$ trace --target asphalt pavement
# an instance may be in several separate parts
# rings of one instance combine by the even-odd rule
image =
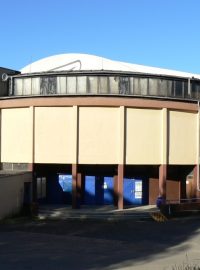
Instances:
[[[49,270],[69,270],[114,269],[155,269],[176,270],[180,265],[184,270],[183,265],[200,265],[200,218],[198,216],[187,218],[181,218],[158,223],[152,220],[140,221],[128,219],[129,220],[72,220],[41,220],[21,219],[9,220],[0,224],[0,270],[22,270],[26,269]]]

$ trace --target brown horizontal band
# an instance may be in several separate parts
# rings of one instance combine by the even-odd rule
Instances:
[[[53,106],[95,106],[116,107],[123,106],[128,107],[147,108],[160,109],[165,108],[169,109],[189,111],[196,112],[198,111],[198,104],[194,103],[178,101],[167,100],[155,99],[142,98],[122,97],[110,97],[112,96],[104,97],[97,96],[91,97],[86,96],[80,97],[81,96],[75,97],[63,97],[59,96],[57,97],[54,96],[50,97],[30,97],[14,98],[4,99],[0,100],[0,109],[5,108],[20,108],[34,106],[42,106],[46,107]]]

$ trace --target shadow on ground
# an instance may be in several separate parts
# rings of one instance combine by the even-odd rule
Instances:
[[[93,220],[44,221],[35,221],[29,220],[17,222],[13,224],[0,224],[0,269],[44,269],[52,270],[67,269],[80,269],[84,270],[95,269],[120,269],[130,267],[129,269],[139,269],[139,265],[146,263],[156,257],[160,258],[176,254],[187,254],[193,239],[199,239],[198,251],[200,246],[200,220],[197,216],[195,219],[185,219],[171,220],[164,223],[157,223],[153,221],[139,221],[123,220],[115,221]]]

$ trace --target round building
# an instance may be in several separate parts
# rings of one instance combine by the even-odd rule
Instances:
[[[157,197],[161,197],[165,202],[179,202],[185,199],[191,199],[199,197],[199,139],[199,115],[200,75],[113,61],[100,57],[82,54],[62,54],[42,59],[23,68],[20,72],[13,74],[3,74],[4,87],[0,100],[1,118],[1,162],[3,170],[26,170],[32,171],[33,199],[39,203],[60,204],[70,204],[75,208],[84,205],[102,205],[109,204],[114,205],[121,209],[129,205],[155,204]]]

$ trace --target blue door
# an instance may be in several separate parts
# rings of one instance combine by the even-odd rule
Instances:
[[[112,177],[92,176],[86,176],[85,179],[85,197],[84,201],[86,205],[98,205],[113,204],[114,198],[113,186],[114,187],[113,179]]]
[[[123,193],[124,199],[124,204],[127,205],[141,205],[142,203],[142,181],[141,179],[125,178],[124,177],[124,181],[123,185],[124,189],[124,195]]]
[[[103,204],[113,204],[114,202],[114,182],[113,177],[104,177],[103,189],[104,191],[104,199]]]
[[[95,193],[96,195],[95,188],[95,176],[85,176],[85,192],[84,201],[86,205],[94,205],[96,204],[96,200],[95,195],[96,197]]]

